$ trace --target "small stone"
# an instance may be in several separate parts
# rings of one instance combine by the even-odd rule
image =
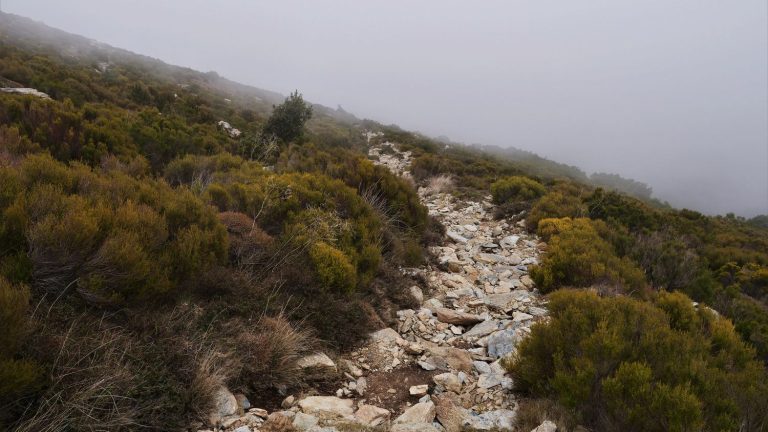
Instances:
[[[528,320],[532,320],[533,316],[529,314],[522,312],[517,311],[513,312],[513,322],[523,322]]]
[[[477,384],[479,388],[488,389],[496,386],[501,384],[503,379],[503,375],[496,374],[492,373],[487,373],[489,374],[484,374],[480,375],[478,379]]]
[[[464,419],[463,426],[466,429],[476,431],[505,431],[509,432],[513,431],[513,425],[515,417],[515,412],[507,409],[500,409],[498,410],[490,411],[477,415],[471,415]]]
[[[233,430],[235,431],[232,432],[251,432],[251,429],[246,425],[242,426],[241,426]]]
[[[436,369],[436,367],[434,364],[424,361],[417,361],[418,365],[423,369],[428,371],[432,371]]]
[[[319,420],[318,418],[312,415],[304,413],[298,412],[294,417],[292,424],[294,428],[300,431],[306,431],[313,428],[318,424]]]
[[[389,430],[389,432],[443,432],[431,423],[404,423],[402,424],[394,424]]]
[[[455,375],[451,373],[443,373],[433,377],[433,381],[439,386],[446,390],[451,391],[455,393],[460,393],[462,385],[461,380]]]
[[[353,401],[348,399],[343,399],[331,396],[311,396],[299,401],[298,403],[304,413],[313,414],[326,414],[338,416],[345,416],[353,414]]]
[[[490,365],[486,362],[482,361],[473,361],[473,365],[476,371],[480,374],[489,374],[491,373],[491,369]]]
[[[557,425],[549,420],[545,420],[544,422],[530,432],[556,432],[557,430]]]
[[[493,359],[502,357],[514,352],[516,349],[517,344],[520,340],[520,338],[514,329],[508,329],[494,333],[488,337],[488,353]]]
[[[411,386],[409,390],[409,394],[413,396],[422,396],[427,394],[428,390],[428,384],[424,384],[422,385]]]
[[[327,374],[334,373],[337,371],[336,364],[324,353],[320,352],[303,357],[297,361],[297,365],[302,371],[306,375],[314,377],[321,377]]]
[[[367,381],[365,377],[361,377],[357,379],[356,384],[356,389],[357,393],[361,396],[365,396],[364,395],[367,389]]]
[[[515,235],[511,235],[504,238],[500,241],[500,245],[504,248],[506,249],[510,249],[514,247],[518,242],[520,238],[519,236]]]
[[[414,285],[409,288],[410,293],[413,298],[420,304],[424,301],[424,296],[422,291],[419,287]]]
[[[435,406],[433,402],[429,401],[430,402],[420,403],[416,404],[409,408],[394,421],[395,424],[424,423],[431,424],[435,417]]]
[[[251,406],[249,401],[246,396],[240,393],[239,393],[235,395],[239,408],[243,410],[244,411],[248,410]]]
[[[459,325],[471,325],[484,321],[481,316],[444,308],[436,308],[434,312],[438,320],[444,323]]]
[[[498,330],[500,326],[500,321],[491,319],[482,322],[476,325],[466,332],[464,333],[463,338],[466,339],[475,338],[479,338],[490,334]]]
[[[355,377],[359,377],[363,375],[363,373],[361,369],[355,365],[352,361],[346,360],[345,359],[344,364],[344,365],[351,375]]]
[[[371,405],[363,404],[354,415],[357,420],[369,426],[375,427],[384,422],[389,418],[390,414],[388,410]]]
[[[225,387],[221,385],[214,394],[214,408],[209,417],[210,424],[214,425],[220,422],[224,418],[235,414],[238,409],[238,402],[234,395]]]
[[[253,408],[248,411],[248,412],[254,415],[265,419],[267,418],[269,414],[267,410],[259,408]]]
[[[401,336],[397,332],[391,328],[385,328],[375,332],[370,335],[371,339],[375,342],[396,343],[403,340]]]
[[[293,395],[288,395],[281,403],[281,407],[285,409],[291,408],[295,403],[296,399]]]
[[[455,232],[449,230],[449,231],[446,232],[446,236],[455,242],[461,244],[465,244],[469,241],[468,240],[467,238]]]

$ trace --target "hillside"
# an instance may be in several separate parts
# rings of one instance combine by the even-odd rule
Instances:
[[[732,216],[712,217],[655,203],[647,186],[610,174],[593,175],[522,151],[448,143],[305,101],[298,91],[287,97],[121,50],[12,15],[0,14],[0,86],[14,90],[0,93],[0,334],[0,430],[261,430],[507,430],[621,430],[767,430],[768,419],[768,228]]]

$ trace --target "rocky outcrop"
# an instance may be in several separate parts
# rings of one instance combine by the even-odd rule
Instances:
[[[51,99],[49,95],[36,89],[30,88],[16,88],[10,87],[8,88],[0,88],[0,92],[4,93],[13,94],[28,95],[33,96],[44,99]]]

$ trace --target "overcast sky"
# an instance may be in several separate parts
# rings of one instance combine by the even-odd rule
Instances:
[[[498,1],[396,0],[336,1],[181,0],[2,0],[2,9],[126,49],[204,71],[214,70],[228,78],[284,93],[299,89],[309,100],[334,107],[339,104],[356,115],[466,142],[518,147],[591,171],[616,172],[650,184],[658,197],[678,205],[721,214],[730,211],[747,216],[768,212],[768,16],[766,0],[558,0]]]

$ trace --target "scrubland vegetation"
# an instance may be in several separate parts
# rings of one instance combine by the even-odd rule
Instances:
[[[463,196],[493,196],[500,217],[523,221],[547,243],[547,254],[530,272],[542,292],[550,293],[551,320],[536,327],[507,365],[515,376],[516,391],[533,398],[523,406],[552,409],[569,425],[583,424],[598,430],[765,430],[768,394],[768,232],[761,218],[710,217],[688,210],[672,210],[647,200],[645,187],[610,176],[598,176],[599,181],[641,196],[645,201],[593,185],[579,170],[527,155],[479,150],[443,143],[305,103],[298,92],[272,109],[272,96],[219,78],[119,52],[109,53],[78,40],[69,42],[82,48],[73,56],[63,55],[45,43],[9,33],[0,36],[0,77],[49,93],[53,100],[0,93],[0,349],[0,430],[177,429],[205,414],[219,385],[268,399],[280,389],[302,385],[295,361],[319,345],[344,351],[413,302],[396,267],[423,263],[425,246],[440,238],[440,227],[429,218],[411,184],[365,159],[363,130],[375,130],[415,155],[411,171],[416,182]],[[216,126],[223,119],[244,132],[238,139]]]
[[[538,234],[547,245],[542,261],[529,270],[539,290],[550,295],[551,322],[534,326],[534,331],[507,365],[516,378],[516,391],[528,398],[521,406],[521,425],[528,419],[532,429],[546,418],[556,418],[564,428],[585,425],[597,430],[764,430],[768,425],[763,404],[768,396],[766,365],[768,361],[768,277],[768,232],[761,225],[761,216],[748,221],[731,215],[710,217],[691,210],[676,210],[651,198],[647,186],[607,174],[580,178],[567,167],[547,164],[532,171],[505,153],[477,154],[472,149],[393,131],[386,138],[400,142],[416,156],[413,173],[417,181],[426,182],[435,175],[449,175],[457,185],[456,195],[490,194],[497,205],[497,217],[524,222],[527,229]]]
[[[424,247],[440,228],[430,221],[411,184],[364,159],[362,129],[327,108],[309,106],[297,92],[272,109],[268,93],[229,83],[214,74],[202,74],[121,52],[107,52],[75,38],[71,45],[79,49],[75,57],[58,54],[47,39],[40,44],[9,32],[0,41],[0,77],[49,93],[53,100],[0,94],[0,307],[0,429],[23,430],[138,429],[175,430],[207,415],[215,392],[222,384],[270,404],[281,389],[303,385],[295,362],[317,348],[346,350],[393,317],[388,314],[414,301],[401,289],[408,284],[394,267],[424,262]],[[243,132],[236,138],[216,125],[222,119]]]

